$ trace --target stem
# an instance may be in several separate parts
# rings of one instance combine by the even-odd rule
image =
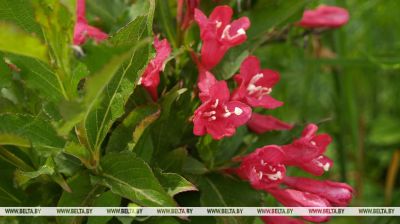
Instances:
[[[393,153],[392,159],[387,173],[385,188],[385,202],[386,206],[389,206],[391,204],[392,200],[393,191],[400,165],[400,148]]]
[[[29,165],[9,151],[5,148],[4,147],[0,147],[0,158],[1,158],[6,161],[18,168],[24,171],[34,171],[34,169]]]

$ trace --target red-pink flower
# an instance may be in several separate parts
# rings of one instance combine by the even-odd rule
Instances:
[[[270,115],[265,115],[254,113],[252,113],[252,115],[250,119],[247,123],[248,128],[252,131],[256,133],[261,134],[269,131],[278,130],[289,130],[293,128],[293,125],[284,122]]]
[[[283,189],[274,188],[268,189],[268,193],[269,193],[278,201],[282,204],[287,207],[331,207],[330,203],[326,199],[315,194],[300,191],[291,189]],[[324,222],[330,219],[328,216],[305,216],[304,219],[313,222]]]
[[[333,162],[327,157],[323,155],[327,147],[333,139],[327,134],[322,134],[316,135],[318,128],[315,124],[309,124],[303,131],[301,138],[294,140],[292,144],[282,146],[283,150],[284,150],[286,155],[286,159],[285,164],[299,167],[312,174],[317,175],[322,175],[326,171],[327,171],[333,166]]]
[[[286,216],[263,216],[261,218],[265,224],[304,224],[304,222],[302,220]]]
[[[181,27],[181,29],[185,30],[186,29],[190,26],[193,21],[194,17],[194,11],[200,4],[200,0],[178,0],[177,11],[177,20]],[[185,12],[183,12],[183,11],[185,7]]]
[[[228,49],[242,43],[247,39],[246,32],[250,25],[250,20],[246,17],[242,17],[230,23],[233,12],[229,6],[217,6],[208,18],[199,9],[195,9],[195,15],[194,17],[200,28],[202,42],[201,55],[201,62],[208,71],[219,63]]]
[[[208,89],[208,95],[207,99],[194,113],[193,124],[194,122],[194,134],[200,136],[204,135],[207,133],[211,135],[214,139],[218,140],[224,137],[232,136],[235,132],[237,127],[246,123],[249,119],[251,115],[251,108],[245,104],[238,101],[230,101],[230,95],[228,87],[225,81],[218,81]]]
[[[246,103],[253,107],[262,107],[268,109],[273,109],[279,107],[283,105],[283,103],[275,99],[270,96],[273,86],[280,80],[279,74],[275,71],[267,69],[261,69],[259,60],[254,56],[250,56],[245,59],[241,65],[240,70],[240,74],[234,76],[235,80],[239,87],[233,92],[232,97],[233,100],[238,100]]]
[[[85,0],[77,0],[77,20],[74,29],[74,34],[73,41],[75,45],[83,45],[88,37],[95,39],[94,40],[99,42],[108,38],[108,35],[97,28],[89,25],[85,17]]]
[[[278,146],[274,145],[270,145],[255,150],[255,151],[248,155],[242,158],[242,162],[236,172],[241,178],[249,181],[252,186],[256,189],[263,190],[276,186],[283,181],[286,173],[286,169],[283,163],[285,156],[283,150]]]
[[[343,8],[332,6],[328,6],[322,5],[314,10],[308,10],[304,11],[302,19],[298,23],[298,25],[307,28],[336,28],[341,26],[347,23],[349,19],[349,14],[347,10]]]
[[[315,180],[307,178],[291,177],[285,177],[284,184],[290,187],[298,190],[307,192],[315,194],[328,200],[332,205],[337,206],[347,206],[350,202],[352,198],[352,194],[353,190],[352,187],[344,183],[334,182],[326,180],[326,181]]]
[[[159,74],[164,68],[164,63],[171,53],[171,49],[170,45],[166,39],[159,41],[158,37],[154,37],[154,45],[156,52],[156,56],[148,63],[147,67],[139,81],[139,84],[143,86],[151,95],[154,101],[157,101],[158,97],[157,88],[159,84],[160,80]]]

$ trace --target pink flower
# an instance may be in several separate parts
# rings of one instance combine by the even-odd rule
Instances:
[[[304,224],[304,222],[302,220],[290,217],[284,216],[263,216],[261,218],[265,224]]]
[[[157,101],[158,97],[157,88],[159,84],[160,80],[159,74],[164,68],[163,66],[165,61],[169,56],[171,52],[171,48],[166,38],[160,41],[159,41],[158,37],[156,37],[154,39],[154,45],[156,52],[156,57],[151,60],[147,66],[147,67],[139,81],[139,84],[143,86],[151,95],[154,101]]]
[[[254,113],[252,113],[252,115],[250,119],[247,123],[248,128],[252,131],[258,134],[260,134],[264,133],[268,131],[279,130],[289,130],[293,128],[293,125],[284,122],[270,115],[265,115]]]
[[[257,149],[253,152],[247,156],[243,157],[242,161],[239,167],[236,172],[241,178],[249,181],[253,188],[262,190],[277,186],[278,184],[282,182],[285,176],[286,170],[285,166],[283,163],[285,155],[282,149],[278,146],[274,145],[270,145],[262,148]]]
[[[273,109],[279,107],[283,105],[283,103],[275,99],[270,96],[273,86],[278,82],[280,78],[278,73],[272,70],[267,69],[261,70],[259,60],[254,56],[250,56],[245,59],[241,65],[240,70],[240,74],[234,76],[235,81],[239,86],[234,92],[232,96],[232,100],[238,100],[246,103],[253,107],[262,107],[268,109]]]
[[[206,70],[200,65],[199,68],[199,73],[197,85],[200,91],[199,96],[202,102],[206,102],[210,97],[210,91],[211,87],[217,83],[217,80],[212,73]]]
[[[208,18],[204,15],[202,11],[195,9],[195,13],[194,17],[200,28],[201,38],[203,42],[201,50],[201,62],[208,71],[219,63],[228,49],[242,43],[247,39],[246,32],[250,25],[250,20],[246,17],[242,17],[230,23],[233,12],[229,6],[217,6]]]
[[[316,175],[322,175],[326,171],[327,171],[333,166],[333,162],[327,157],[323,155],[327,147],[333,139],[327,134],[322,134],[316,135],[318,128],[315,124],[309,124],[303,131],[301,138],[294,140],[292,144],[286,145],[282,147],[286,154],[286,159],[285,163],[288,165],[297,166],[310,173]]]
[[[87,38],[89,37],[94,39],[94,40],[98,42],[104,40],[108,38],[108,35],[99,29],[89,25],[85,17],[85,0],[77,0],[77,19],[74,30],[74,34],[73,41],[75,45],[81,45],[85,43]]]
[[[339,206],[347,206],[350,202],[352,198],[352,194],[353,190],[352,187],[344,183],[335,182],[329,181],[323,181],[315,180],[307,178],[289,177],[285,177],[284,184],[290,187],[298,190],[307,192],[315,194],[328,200],[332,205]]]
[[[245,104],[238,101],[229,101],[230,95],[228,87],[225,81],[218,81],[208,89],[208,95],[205,102],[195,111],[193,120],[194,126],[193,134],[200,136],[204,135],[207,133],[211,135],[214,139],[218,140],[224,137],[232,136],[235,132],[237,127],[246,123],[249,119],[251,115],[251,108]]]
[[[322,5],[314,10],[308,10],[304,11],[302,19],[298,23],[298,25],[307,28],[336,28],[346,24],[349,19],[349,14],[347,10],[343,8],[332,6],[328,6]]]
[[[300,191],[291,189],[283,189],[274,188],[268,189],[268,193],[269,193],[282,204],[287,207],[331,207],[330,203],[326,199],[315,194]],[[308,216],[306,217],[302,217],[306,220],[313,222],[324,222],[330,219],[326,216]]]
[[[194,11],[200,4],[200,0],[178,0],[177,13],[177,18],[178,24],[181,24],[181,29],[184,30],[188,28],[191,24],[194,18]],[[183,8],[185,4],[185,13],[183,13]]]

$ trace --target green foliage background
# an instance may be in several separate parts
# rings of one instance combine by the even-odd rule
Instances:
[[[240,128],[234,137],[216,142],[207,137],[197,138],[191,134],[192,126],[188,120],[199,103],[192,95],[197,72],[188,52],[189,47],[198,50],[198,28],[194,24],[186,34],[175,27],[176,2],[172,0],[87,0],[87,15],[90,23],[111,34],[110,39],[99,46],[90,41],[82,47],[85,56],[78,56],[71,46],[75,13],[75,0],[0,0],[0,95],[0,206],[177,206],[276,206],[276,202],[267,195],[253,190],[247,183],[220,174],[221,168],[232,166],[231,157],[247,153],[265,144],[286,144],[299,135],[305,124],[312,122],[319,124],[321,131],[331,134],[334,140],[327,153],[335,162],[335,167],[322,178],[347,182],[355,188],[355,196],[351,206],[400,206],[400,73],[400,2],[396,0],[339,0],[333,1],[285,0],[260,0],[220,1],[220,4],[228,4],[235,9],[235,17],[248,16],[252,23],[246,43],[230,50],[221,64],[213,72],[220,79],[228,79],[235,73],[244,57],[252,53],[260,58],[263,66],[280,72],[281,80],[274,89],[273,96],[286,104],[282,107],[267,113],[297,125],[291,132],[271,132],[259,136],[249,133],[245,127]],[[144,90],[135,86],[153,52],[151,44],[153,32],[167,38],[173,47],[173,53],[161,78],[161,100],[154,104]],[[340,29],[311,33],[289,24],[299,20],[304,9],[315,7],[320,4],[338,5],[349,9],[351,18],[348,24]],[[188,223],[188,221],[170,217],[154,218],[114,218],[44,217],[0,217],[0,223]],[[398,219],[391,217],[336,217],[330,223],[397,223]],[[259,219],[248,217],[203,218],[193,217],[190,223],[262,223]],[[214,1],[203,0],[201,8],[208,13],[216,6]],[[291,175],[306,175],[296,170],[289,170]],[[9,63],[15,64],[17,68],[8,67]]]

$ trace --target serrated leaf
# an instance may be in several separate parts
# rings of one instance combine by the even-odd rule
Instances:
[[[142,74],[148,62],[151,43],[146,40],[146,45],[135,50],[130,56],[127,63],[123,64],[119,71],[113,76],[111,80],[105,88],[101,102],[88,113],[85,117],[81,130],[84,134],[89,148],[93,150],[98,151],[109,130],[116,119],[123,115],[125,104],[135,88],[140,75]],[[144,41],[153,34],[151,28],[152,24],[154,11],[154,1],[150,1],[150,7],[147,13],[146,20],[140,23],[133,22],[129,24],[111,38],[110,41],[116,47],[122,42],[124,43],[129,41],[131,45],[134,45],[141,41]],[[126,35],[125,30],[133,31],[133,35]]]
[[[166,193],[148,165],[142,160],[134,156],[134,154],[126,152],[127,153],[109,154],[102,158],[101,163],[102,170],[103,170],[101,183],[111,189],[111,191],[140,205],[145,206],[176,206],[176,204],[172,198]]]
[[[40,39],[25,32],[15,25],[2,22],[0,22],[0,28],[2,31],[0,34],[0,50],[3,51],[34,58],[47,62],[48,61],[47,54],[47,46],[42,43]]]
[[[157,172],[157,176],[161,184],[168,194],[173,197],[177,194],[188,191],[197,191],[197,188],[191,183],[183,177],[178,174],[174,173],[164,173],[160,171],[161,172]]]
[[[73,192],[63,192],[61,197],[57,205],[59,207],[82,207],[91,206],[94,200],[95,200],[95,196],[103,191],[103,187],[98,185],[92,186],[90,182],[90,178],[87,172],[82,172],[70,178],[67,182],[71,188]],[[57,216],[56,219],[58,223],[63,224],[80,224],[83,217],[81,216],[67,216],[63,217],[61,216]]]
[[[63,139],[58,136],[51,125],[47,122],[37,117],[31,115],[21,114],[0,114],[0,145],[14,145],[24,147],[30,147],[31,145],[35,148],[39,150],[45,150],[51,152],[55,152],[61,150],[64,146],[65,143]]]

